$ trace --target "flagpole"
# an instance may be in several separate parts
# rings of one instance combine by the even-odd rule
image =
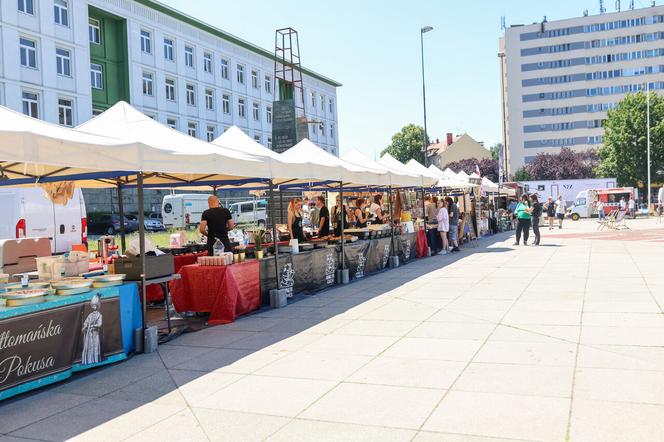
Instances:
[[[647,180],[646,201],[646,205],[648,212],[649,217],[650,203],[651,181],[651,167],[650,152],[651,148],[650,131],[650,99],[649,82],[646,82],[647,100]]]

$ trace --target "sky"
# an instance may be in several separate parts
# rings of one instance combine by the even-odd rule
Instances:
[[[430,25],[435,29],[424,36],[428,134],[431,139],[444,138],[447,132],[467,133],[488,147],[502,140],[502,125],[498,53],[498,39],[501,35],[501,16],[505,16],[506,26],[539,22],[545,15],[549,21],[580,16],[586,8],[591,15],[599,12],[599,0],[477,0],[469,1],[433,0],[279,0],[232,1],[228,0],[160,0],[168,5],[269,50],[274,51],[274,33],[276,29],[290,26],[298,31],[302,65],[344,84],[337,91],[339,145],[341,154],[356,148],[372,158],[390,144],[391,137],[405,125],[412,123],[423,125],[420,28]],[[615,0],[604,0],[608,13],[615,10]],[[636,7],[648,6],[651,0],[635,0]],[[630,0],[622,0],[623,9],[627,8]]]

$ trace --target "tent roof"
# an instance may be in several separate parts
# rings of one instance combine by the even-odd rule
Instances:
[[[268,157],[276,159],[280,158],[279,154],[257,142],[235,125],[233,125],[217,138],[210,143],[214,145],[239,152],[264,157]]]
[[[420,175],[434,179],[438,179],[438,176],[433,172],[414,159],[411,158],[406,164],[409,168]]]
[[[288,163],[297,164],[305,164],[310,166],[312,178],[336,181],[343,181],[344,184],[361,186],[368,185],[389,185],[389,177],[386,171],[358,165],[346,161],[333,155],[317,146],[308,139],[304,139],[280,155],[282,160]]]
[[[384,171],[390,176],[390,184],[393,186],[407,187],[418,186],[421,181],[418,175],[406,174],[400,171],[379,163],[371,159],[356,149],[353,149],[341,157],[343,160],[358,166],[366,166],[370,168]]]

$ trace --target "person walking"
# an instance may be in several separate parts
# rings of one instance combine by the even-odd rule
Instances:
[[[449,195],[444,199],[446,200],[449,219],[449,227],[448,236],[449,242],[452,247],[451,252],[459,252],[460,250],[458,246],[458,234],[459,212],[458,206],[455,204],[453,199]]]
[[[535,239],[532,246],[540,246],[541,233],[540,235],[539,224],[540,218],[543,210],[542,205],[539,201],[537,194],[532,194],[530,198],[531,200],[531,220],[533,232],[535,236]]]
[[[628,202],[628,208],[630,217],[633,219],[635,218],[635,201],[633,196],[630,196],[630,198]]]
[[[523,233],[523,244],[528,246],[527,242],[529,237],[529,233],[531,221],[531,209],[528,205],[528,196],[524,194],[521,198],[521,202],[518,203],[515,209],[515,212],[517,217],[516,240],[514,245],[518,246]]]
[[[439,203],[439,207],[437,217],[438,224],[437,229],[441,239],[442,245],[442,253],[444,254],[448,253],[448,233],[450,228],[449,221],[449,216],[447,208],[447,202],[442,197]]]
[[[562,195],[559,195],[557,200],[556,203],[556,216],[558,220],[559,229],[562,229],[562,226],[566,211],[565,202],[562,197]]]
[[[555,203],[554,203],[553,199],[550,195],[547,200],[547,202],[545,206],[546,210],[548,223],[549,227],[549,230],[553,230],[554,226],[554,221],[556,213]]]

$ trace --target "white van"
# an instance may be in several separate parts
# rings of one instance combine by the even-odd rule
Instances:
[[[162,216],[163,224],[166,229],[175,228],[185,228],[200,224],[202,214],[208,207],[208,198],[211,194],[175,194],[164,196],[162,203]]]
[[[63,253],[71,250],[72,245],[87,243],[87,216],[83,195],[80,189],[76,189],[73,198],[65,205],[53,204],[42,189],[34,188],[0,189],[0,239],[7,239],[34,237],[49,237],[53,253]]]
[[[259,226],[265,226],[267,217],[267,201],[264,199],[259,199],[255,200],[251,200],[234,203],[229,205],[229,209],[236,224],[255,224]]]

